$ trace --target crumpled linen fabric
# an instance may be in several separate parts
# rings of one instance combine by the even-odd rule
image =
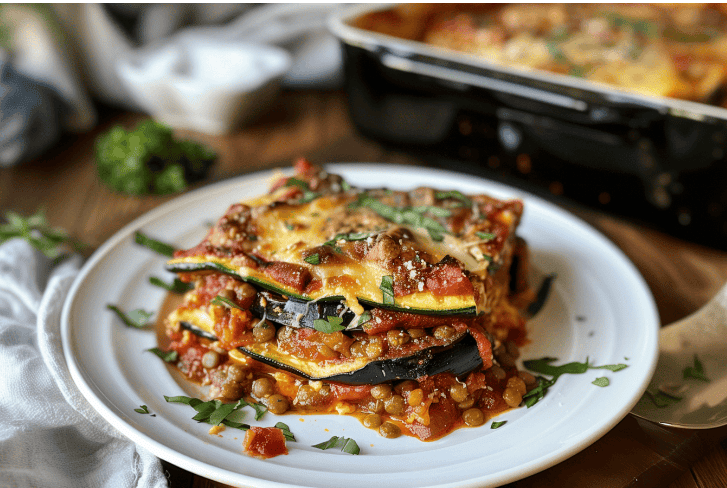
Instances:
[[[99,487],[161,487],[168,486],[160,461],[152,454],[124,437],[96,413],[72,381],[64,356],[60,336],[60,317],[65,298],[81,264],[80,256],[76,256],[54,266],[52,262],[22,239],[13,239],[0,246],[0,486],[72,488]]]

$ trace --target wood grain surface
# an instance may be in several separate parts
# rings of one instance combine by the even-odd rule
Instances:
[[[90,133],[65,136],[60,144],[42,157],[14,168],[0,169],[0,210],[13,210],[28,215],[43,205],[51,225],[62,227],[89,246],[85,252],[89,254],[122,227],[140,215],[172,198],[155,196],[133,197],[116,194],[104,186],[95,175],[94,141],[99,134],[117,123],[131,128],[145,116],[106,109],[102,113],[102,124]],[[516,488],[561,486],[586,487],[669,486],[673,488],[727,488],[727,429],[697,433],[663,429],[628,416],[610,433],[576,456],[541,473],[508,485]],[[297,157],[304,155],[317,162],[356,162],[367,161],[403,164],[425,164],[412,156],[386,148],[357,134],[348,115],[345,95],[337,92],[288,92],[283,94],[269,113],[253,124],[229,136],[212,137],[191,133],[179,133],[211,146],[220,155],[209,178],[198,186],[233,176],[288,164]],[[646,280],[655,298],[663,324],[668,324],[697,310],[727,282],[727,253],[684,241],[622,219],[573,205],[566,207],[604,233],[633,261]],[[224,486],[165,463],[173,487],[217,488]]]

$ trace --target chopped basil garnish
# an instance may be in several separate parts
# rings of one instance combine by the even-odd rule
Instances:
[[[464,205],[462,206],[471,207],[473,203],[471,199],[462,193],[456,190],[452,190],[450,191],[437,191],[435,194],[435,198],[439,200],[448,199],[455,199],[460,201]]]
[[[345,329],[345,327],[341,325],[344,319],[336,316],[328,316],[327,320],[319,319],[315,319],[313,323],[315,330],[325,333],[332,333],[340,331]]]
[[[295,229],[295,226],[291,224],[286,222],[285,225],[286,229],[292,231]]]
[[[552,365],[556,358],[545,357],[537,360],[526,360],[523,364],[528,370],[542,374],[553,376],[550,380],[541,376],[537,377],[538,382],[537,386],[522,396],[525,404],[528,408],[532,406],[542,399],[547,389],[551,387],[562,374],[582,374],[591,369],[605,369],[616,372],[629,366],[625,364],[614,364],[598,366],[594,366],[589,363],[587,358],[585,363],[573,362],[558,366]],[[596,386],[608,386],[603,384],[599,384]]]
[[[318,265],[320,262],[320,257],[318,253],[316,253],[304,258],[304,261],[310,264],[314,265]]]
[[[508,422],[505,420],[503,421],[493,421],[491,425],[491,429],[496,429]]]
[[[211,304],[221,306],[228,308],[235,308],[240,310],[244,309],[238,305],[230,299],[217,295],[210,302]]]
[[[149,237],[141,232],[137,231],[135,234],[135,242],[148,248],[157,253],[165,256],[172,257],[175,251],[174,247],[170,245]]]
[[[165,282],[161,279],[157,277],[149,277],[149,282],[153,285],[160,287],[174,293],[181,294],[185,293],[193,288],[193,284],[189,283],[186,283],[175,277],[173,282],[170,284]]]
[[[303,195],[300,201],[302,203],[307,203],[319,197],[320,193],[315,192],[311,191],[308,183],[296,178],[292,177],[287,180],[284,186],[288,187],[293,186],[300,187],[303,191]]]
[[[608,378],[606,377],[600,377],[595,379],[592,383],[593,384],[600,387],[604,387],[609,386],[610,382]]]
[[[133,410],[136,412],[142,414],[148,414],[150,413],[148,409],[147,405],[140,405],[140,407]]]
[[[153,316],[153,312],[147,312],[141,309],[137,309],[127,313],[125,313],[113,304],[107,304],[107,308],[115,313],[126,326],[140,329],[145,327],[149,323],[149,319]]]
[[[400,224],[406,224],[426,229],[431,238],[436,241],[443,241],[443,234],[447,233],[446,228],[441,224],[432,218],[424,216],[410,207],[406,207],[401,209],[387,205],[375,198],[369,196],[364,193],[360,195],[358,201],[350,205],[353,207],[366,207],[372,210],[382,217],[390,221]]]
[[[479,232],[475,232],[476,236],[485,241],[490,241],[496,238],[495,234],[491,233],[481,232],[477,231]]]
[[[323,450],[334,448],[340,448],[342,452],[345,452],[353,455],[357,455],[360,453],[360,449],[355,440],[349,438],[333,436],[329,440],[312,446],[312,447],[317,448]]]
[[[393,286],[393,276],[383,276],[381,281],[380,288],[382,291],[382,303],[386,305],[395,305],[395,302]]]
[[[418,213],[429,213],[437,217],[445,218],[451,216],[451,211],[447,209],[439,207],[426,205],[411,207],[411,210]]]
[[[280,429],[282,432],[286,440],[289,441],[295,442],[296,440],[289,428],[288,425],[282,422],[277,422],[274,427]]]
[[[703,365],[695,353],[693,361],[694,362],[693,366],[689,366],[683,369],[683,378],[686,379],[691,378],[707,382],[711,381],[706,377]]]
[[[667,393],[660,390],[655,393],[651,393],[647,389],[646,394],[658,408],[665,408],[678,403],[684,398],[678,396]]]
[[[348,191],[352,188],[350,184],[345,180],[342,180],[341,184],[341,188],[344,192]]]
[[[370,311],[366,310],[359,318],[357,322],[357,326],[361,326],[370,321],[372,317]]]
[[[165,400],[170,403],[182,403],[190,406],[198,412],[192,419],[201,422],[207,423],[213,425],[218,425],[222,424],[229,427],[244,430],[248,430],[250,426],[239,421],[246,415],[242,408],[249,406],[253,408],[256,412],[255,420],[259,420],[267,409],[263,406],[258,404],[249,403],[242,399],[235,403],[223,403],[219,400],[214,400],[206,402],[199,399],[182,396],[170,397],[164,396]]]
[[[178,352],[173,350],[167,351],[163,351],[156,347],[147,349],[148,352],[152,352],[164,361],[168,363],[172,363],[177,361],[178,357]]]

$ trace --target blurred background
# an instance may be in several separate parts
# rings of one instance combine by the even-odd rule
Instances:
[[[268,123],[292,122],[295,103],[311,103],[320,116],[340,117],[320,136],[334,142],[356,132],[360,141],[415,158],[417,163],[468,172],[507,182],[549,198],[625,216],[684,239],[724,249],[727,236],[727,194],[724,190],[727,110],[725,106],[725,13],[720,5],[578,7],[559,5],[462,6],[406,5],[391,8],[327,4],[22,4],[0,7],[0,167],[19,167],[32,161],[67,159],[72,141],[89,141],[101,181],[121,194],[173,194],[207,178],[221,178],[272,164],[251,160],[246,150]],[[0,197],[2,206],[30,212],[29,204]],[[280,148],[272,159],[300,156]],[[243,137],[245,147],[228,142]]]

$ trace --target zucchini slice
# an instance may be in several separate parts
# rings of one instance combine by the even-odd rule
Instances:
[[[188,272],[205,272],[210,271],[223,273],[236,279],[250,283],[266,290],[302,301],[334,301],[338,302],[346,298],[338,294],[332,295],[310,296],[299,293],[275,281],[258,271],[243,267],[236,268],[227,264],[220,258],[211,258],[189,257],[170,260],[165,266],[168,271],[177,273]],[[435,297],[429,292],[425,292],[397,298],[395,304],[383,303],[383,297],[379,298],[358,296],[357,300],[363,305],[395,311],[418,314],[444,316],[477,316],[477,308],[473,297],[465,296],[453,296]]]

